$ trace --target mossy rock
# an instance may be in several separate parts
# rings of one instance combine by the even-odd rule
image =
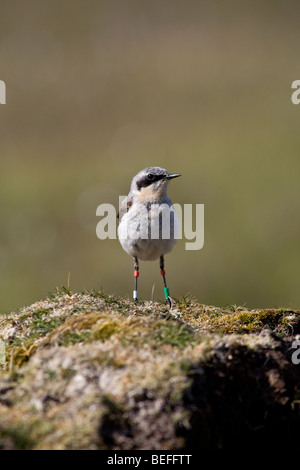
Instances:
[[[293,342],[300,329],[300,311],[288,309],[260,309],[252,310],[236,306],[224,308],[203,305],[186,297],[175,301],[171,310],[164,304],[147,302],[135,304],[129,300],[97,292],[73,293],[63,288],[44,300],[16,312],[0,315],[0,336],[6,347],[6,359],[0,369],[0,449],[117,449],[208,450],[260,447],[268,448],[277,444],[286,449],[296,450],[298,446],[297,431],[300,424],[299,409],[299,366],[292,362]]]

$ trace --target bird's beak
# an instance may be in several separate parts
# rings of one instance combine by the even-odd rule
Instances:
[[[167,180],[171,179],[176,178],[182,175],[180,174],[170,174],[166,176],[166,179],[169,179]]]

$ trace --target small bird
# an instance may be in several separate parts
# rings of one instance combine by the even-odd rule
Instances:
[[[118,216],[119,220],[118,233],[119,240],[123,248],[134,260],[134,268],[135,288],[133,292],[133,300],[138,301],[137,281],[139,274],[139,260],[150,261],[160,258],[160,272],[163,278],[165,298],[171,308],[172,304],[171,300],[166,282],[166,275],[164,267],[164,255],[172,250],[176,242],[176,236],[178,232],[179,222],[169,197],[167,193],[170,180],[182,175],[175,173],[171,174],[165,169],[158,167],[149,167],[139,172],[132,180],[130,191],[128,195],[122,202]]]

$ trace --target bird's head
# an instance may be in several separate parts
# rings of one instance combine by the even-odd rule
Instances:
[[[169,173],[168,171],[162,168],[158,167],[149,167],[139,172],[133,179],[131,186],[131,193],[136,197],[141,200],[149,202],[157,202],[163,200],[167,197],[168,186],[171,179],[181,176],[181,175],[176,173],[174,174]]]

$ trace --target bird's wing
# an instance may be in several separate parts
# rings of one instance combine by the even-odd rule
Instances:
[[[133,197],[131,196],[127,196],[122,202],[120,209],[117,215],[117,218],[119,219],[119,223],[120,222],[124,214],[128,212],[133,202]]]

